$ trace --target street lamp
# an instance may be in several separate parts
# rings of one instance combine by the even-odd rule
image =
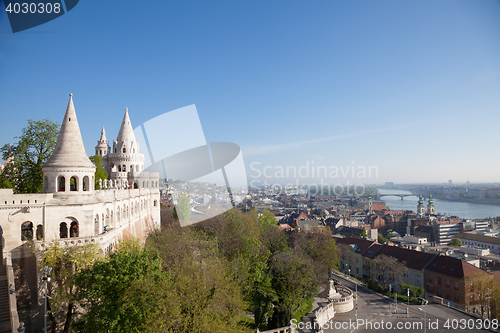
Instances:
[[[43,273],[43,277],[42,279],[45,283],[45,306],[44,311],[45,309],[44,316],[44,332],[47,333],[47,288],[48,290],[47,284],[49,280],[50,282],[50,274],[52,270],[52,268],[47,266],[44,266],[42,271]]]
[[[424,312],[424,333],[426,333],[426,313],[423,309],[419,307],[418,310],[420,310]]]
[[[488,319],[490,319],[490,299],[489,292],[489,288],[487,288],[488,298]]]

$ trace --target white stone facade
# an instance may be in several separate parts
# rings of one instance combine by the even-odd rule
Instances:
[[[54,152],[43,167],[44,179],[44,193],[32,194],[13,194],[12,189],[0,189],[0,240],[4,256],[9,255],[13,260],[31,256],[25,245],[26,241],[32,239],[39,240],[41,244],[48,244],[54,240],[72,244],[96,242],[104,253],[111,251],[115,243],[120,239],[133,236],[144,239],[150,231],[160,228],[160,196],[157,173],[137,172],[122,172],[123,176],[111,173],[110,181],[101,184],[100,190],[94,190],[95,167],[86,155],[77,121],[71,96]],[[139,179],[148,185],[135,188],[129,180]],[[134,147],[139,156],[138,147]],[[101,150],[104,142],[100,142]]]

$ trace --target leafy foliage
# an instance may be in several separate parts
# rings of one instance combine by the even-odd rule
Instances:
[[[0,186],[14,189],[16,193],[37,193],[43,191],[43,176],[42,167],[54,151],[59,131],[59,125],[53,122],[48,119],[35,121],[30,119],[28,122],[28,126],[23,129],[21,137],[14,137],[19,140],[12,145],[6,144],[0,149],[2,153],[2,157],[7,163],[0,179]]]
[[[447,245],[455,247],[459,247],[463,245],[461,240],[457,238],[453,238],[452,241],[447,244]]]
[[[53,323],[53,332],[57,323],[57,314],[66,308],[65,314],[64,332],[68,332],[72,322],[75,305],[81,289],[75,279],[75,275],[82,270],[92,266],[93,262],[99,257],[97,245],[91,244],[81,245],[67,247],[56,241],[45,249],[36,249],[32,243],[32,250],[41,258],[40,267],[46,266],[52,269],[48,286],[48,292],[52,310],[49,317]]]
[[[131,290],[137,290],[137,281],[161,284],[166,279],[166,275],[162,272],[161,262],[157,253],[131,245],[124,247],[111,255],[105,260],[96,261],[93,266],[78,273],[75,278],[81,290],[78,301],[88,310],[75,324],[75,328],[80,332],[100,332],[104,331],[121,332],[132,332],[145,325],[148,319],[148,314],[155,304],[140,298],[130,296],[138,295]],[[131,298],[135,300],[141,299],[142,302],[130,302]]]
[[[178,197],[178,201],[175,207],[176,212],[178,217],[181,221],[189,221],[191,217],[191,213],[190,208],[191,210],[189,195],[185,192],[180,192]]]
[[[95,190],[99,190],[99,180],[105,181],[104,180],[108,179],[108,174],[104,167],[102,165],[102,157],[98,155],[94,155],[89,157],[89,158],[93,163],[96,167],[95,178]]]

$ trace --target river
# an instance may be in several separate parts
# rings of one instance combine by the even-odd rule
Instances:
[[[472,219],[494,217],[500,216],[500,206],[480,204],[460,202],[442,200],[438,199],[434,199],[434,202],[436,213],[438,213]],[[385,201],[387,206],[389,206],[391,210],[411,210],[416,212],[417,206],[418,196],[413,196],[405,197],[402,201],[400,197],[390,196],[385,196],[380,199]],[[378,189],[380,194],[389,194],[393,193],[410,194],[412,193],[408,191],[400,190]],[[424,205],[427,211],[428,198],[428,194],[423,194],[426,198]]]

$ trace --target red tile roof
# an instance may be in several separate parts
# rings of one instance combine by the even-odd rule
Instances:
[[[372,204],[372,209],[376,211],[383,210],[387,209],[386,208],[386,206],[382,204]]]
[[[481,275],[485,275],[489,274],[475,266],[468,263],[457,258],[446,256],[435,256],[431,262],[427,265],[426,270],[432,271],[457,278],[466,278],[464,279],[473,278]]]
[[[374,241],[355,238],[350,237],[346,238],[335,239],[337,245],[341,245],[346,244],[351,245],[355,245],[355,250],[354,248],[355,253],[361,254],[363,253],[371,246],[376,243]]]
[[[390,246],[384,245],[380,250],[376,252],[375,257],[383,254],[397,259],[401,263],[405,264],[409,268],[419,270],[421,270],[434,258],[435,254],[426,253],[394,246]]]

